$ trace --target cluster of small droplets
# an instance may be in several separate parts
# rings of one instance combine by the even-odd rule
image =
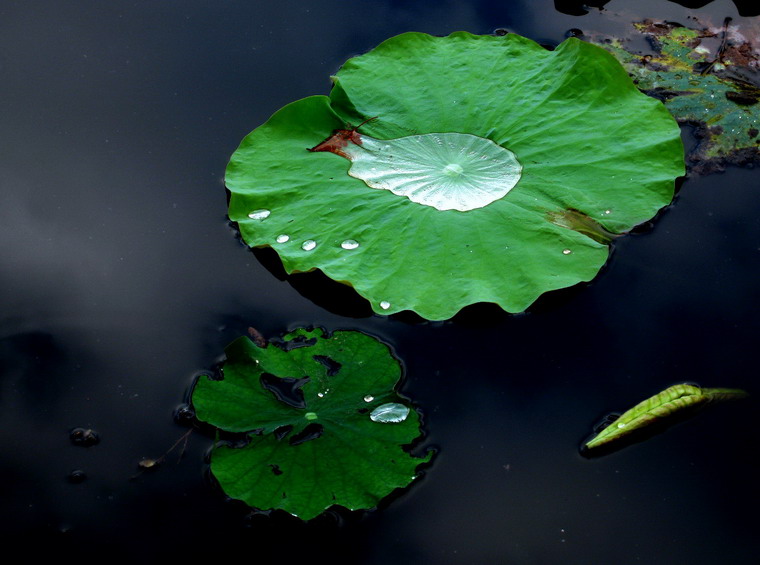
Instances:
[[[262,221],[270,216],[271,211],[267,209],[258,209],[249,213],[248,216],[250,219]],[[360,246],[359,242],[353,239],[345,239],[340,245],[341,249],[350,250],[356,249]],[[307,239],[301,245],[302,249],[306,251],[313,251],[317,246],[317,242],[312,239]],[[286,234],[280,234],[275,239],[276,242],[281,244],[290,241],[290,236]]]

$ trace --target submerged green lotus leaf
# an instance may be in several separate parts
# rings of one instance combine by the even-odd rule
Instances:
[[[312,331],[300,329],[285,335],[283,345],[260,347],[244,336],[227,346],[222,380],[200,378],[194,387],[192,400],[198,418],[224,431],[246,433],[249,439],[242,447],[222,444],[215,446],[211,458],[211,471],[227,495],[262,510],[281,509],[308,521],[335,504],[354,510],[372,508],[395,489],[405,487],[416,478],[418,465],[430,460],[432,453],[422,457],[413,456],[407,448],[420,436],[420,416],[394,390],[401,377],[401,366],[387,346],[365,334],[353,331],[336,331],[331,336],[319,329]]]
[[[225,177],[230,196],[229,215],[250,247],[274,247],[289,274],[319,269],[332,279],[352,285],[380,314],[411,310],[428,319],[447,319],[470,303],[493,302],[510,312],[522,312],[543,293],[593,279],[608,258],[610,239],[649,219],[672,200],[675,178],[684,173],[683,152],[678,125],[661,103],[640,93],[619,63],[602,48],[570,38],[552,52],[521,36],[477,36],[461,32],[443,38],[410,32],[390,39],[369,52],[346,62],[335,77],[331,97],[313,96],[288,104],[245,138],[232,157]]]
[[[724,169],[727,164],[744,164],[757,162],[760,157],[760,86],[756,70],[760,64],[758,46],[753,44],[732,25],[717,29],[694,22],[690,28],[670,22],[647,20],[633,24],[634,34],[632,38],[617,39],[601,35],[591,35],[589,39],[609,50],[625,67],[641,90],[664,101],[665,105],[679,122],[699,127],[701,140],[689,156],[693,170],[699,173],[707,173]],[[643,54],[628,45],[628,39],[645,36],[653,47],[653,54]]]

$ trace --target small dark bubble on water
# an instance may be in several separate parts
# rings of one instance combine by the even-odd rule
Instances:
[[[509,34],[511,32],[505,28],[498,28],[494,29],[493,34],[497,36],[505,36]]]
[[[580,38],[584,37],[584,32],[581,30],[577,28],[572,28],[568,30],[567,30],[565,34],[566,39],[567,38],[572,38],[570,37]]]
[[[75,445],[85,447],[90,447],[99,443],[100,439],[98,433],[92,429],[84,428],[75,428],[70,431],[70,441]]]
[[[195,412],[191,406],[184,404],[175,409],[174,414],[174,419],[177,424],[184,425],[190,425],[194,422],[195,418]]]
[[[70,483],[75,484],[79,484],[83,482],[87,479],[87,475],[84,471],[79,469],[76,469],[71,471],[67,478]]]

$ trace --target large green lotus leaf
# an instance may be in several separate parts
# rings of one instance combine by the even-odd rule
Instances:
[[[318,330],[297,330],[285,336],[286,347],[260,347],[244,336],[227,346],[222,380],[200,378],[193,389],[192,401],[199,419],[225,431],[249,433],[249,440],[242,448],[220,444],[212,451],[211,470],[226,494],[259,509],[282,509],[307,521],[335,504],[351,509],[370,509],[395,489],[407,486],[416,476],[416,468],[432,456],[414,457],[405,448],[420,435],[419,415],[394,390],[401,377],[401,366],[386,345],[365,334],[353,331],[337,331],[330,335]]]
[[[289,273],[321,269],[330,278],[352,285],[381,314],[411,309],[427,319],[447,319],[466,305],[492,301],[511,313],[523,311],[542,293],[592,279],[607,260],[609,233],[620,234],[651,218],[672,199],[675,178],[684,173],[683,149],[677,124],[660,102],[640,93],[619,63],[601,48],[570,38],[552,52],[525,38],[511,34],[501,37],[456,33],[444,38],[411,32],[389,39],[367,54],[348,60],[336,75],[331,97],[315,96],[290,103],[246,137],[232,157],[226,173],[230,219],[238,223],[243,238],[250,246],[273,246]],[[384,163],[426,158],[398,153],[419,135],[420,145],[451,144],[475,136],[512,152],[522,168],[515,186],[488,204],[468,210],[442,209],[370,185],[362,179],[380,153],[369,150],[388,142]],[[333,140],[327,150],[317,148],[342,127],[349,155],[342,155]],[[414,176],[417,170],[380,170],[389,185]],[[468,150],[475,162],[490,163],[490,157]],[[346,121],[356,125],[370,118],[359,130],[346,129]]]

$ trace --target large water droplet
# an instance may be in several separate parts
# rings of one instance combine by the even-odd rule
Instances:
[[[374,399],[375,398],[371,395],[368,395],[364,396],[363,400],[368,403],[373,401]]]
[[[381,301],[379,305],[380,305],[381,308],[385,310],[389,309],[391,305],[390,302],[386,301]]]
[[[317,244],[314,240],[306,240],[301,245],[302,249],[306,251],[310,251],[316,248]]]
[[[276,237],[276,242],[279,243],[284,243],[288,241],[289,241],[290,237],[289,236],[285,234],[281,234]]]
[[[404,421],[410,412],[409,407],[399,403],[386,403],[375,408],[370,414],[370,420],[381,423],[398,423]]]
[[[267,209],[259,209],[255,210],[248,214],[248,218],[256,220],[262,220],[268,218],[271,213],[271,211]]]
[[[517,185],[522,173],[522,166],[512,152],[488,139],[468,134],[447,132],[416,135],[382,141],[363,135],[361,145],[350,143],[342,150],[352,163],[348,174],[363,181],[371,188],[387,190],[397,195],[407,197],[413,202],[441,210],[469,211],[486,206],[502,198]]]
[[[344,249],[349,250],[355,249],[359,247],[359,243],[355,240],[351,239],[347,239],[341,243],[341,247]]]

